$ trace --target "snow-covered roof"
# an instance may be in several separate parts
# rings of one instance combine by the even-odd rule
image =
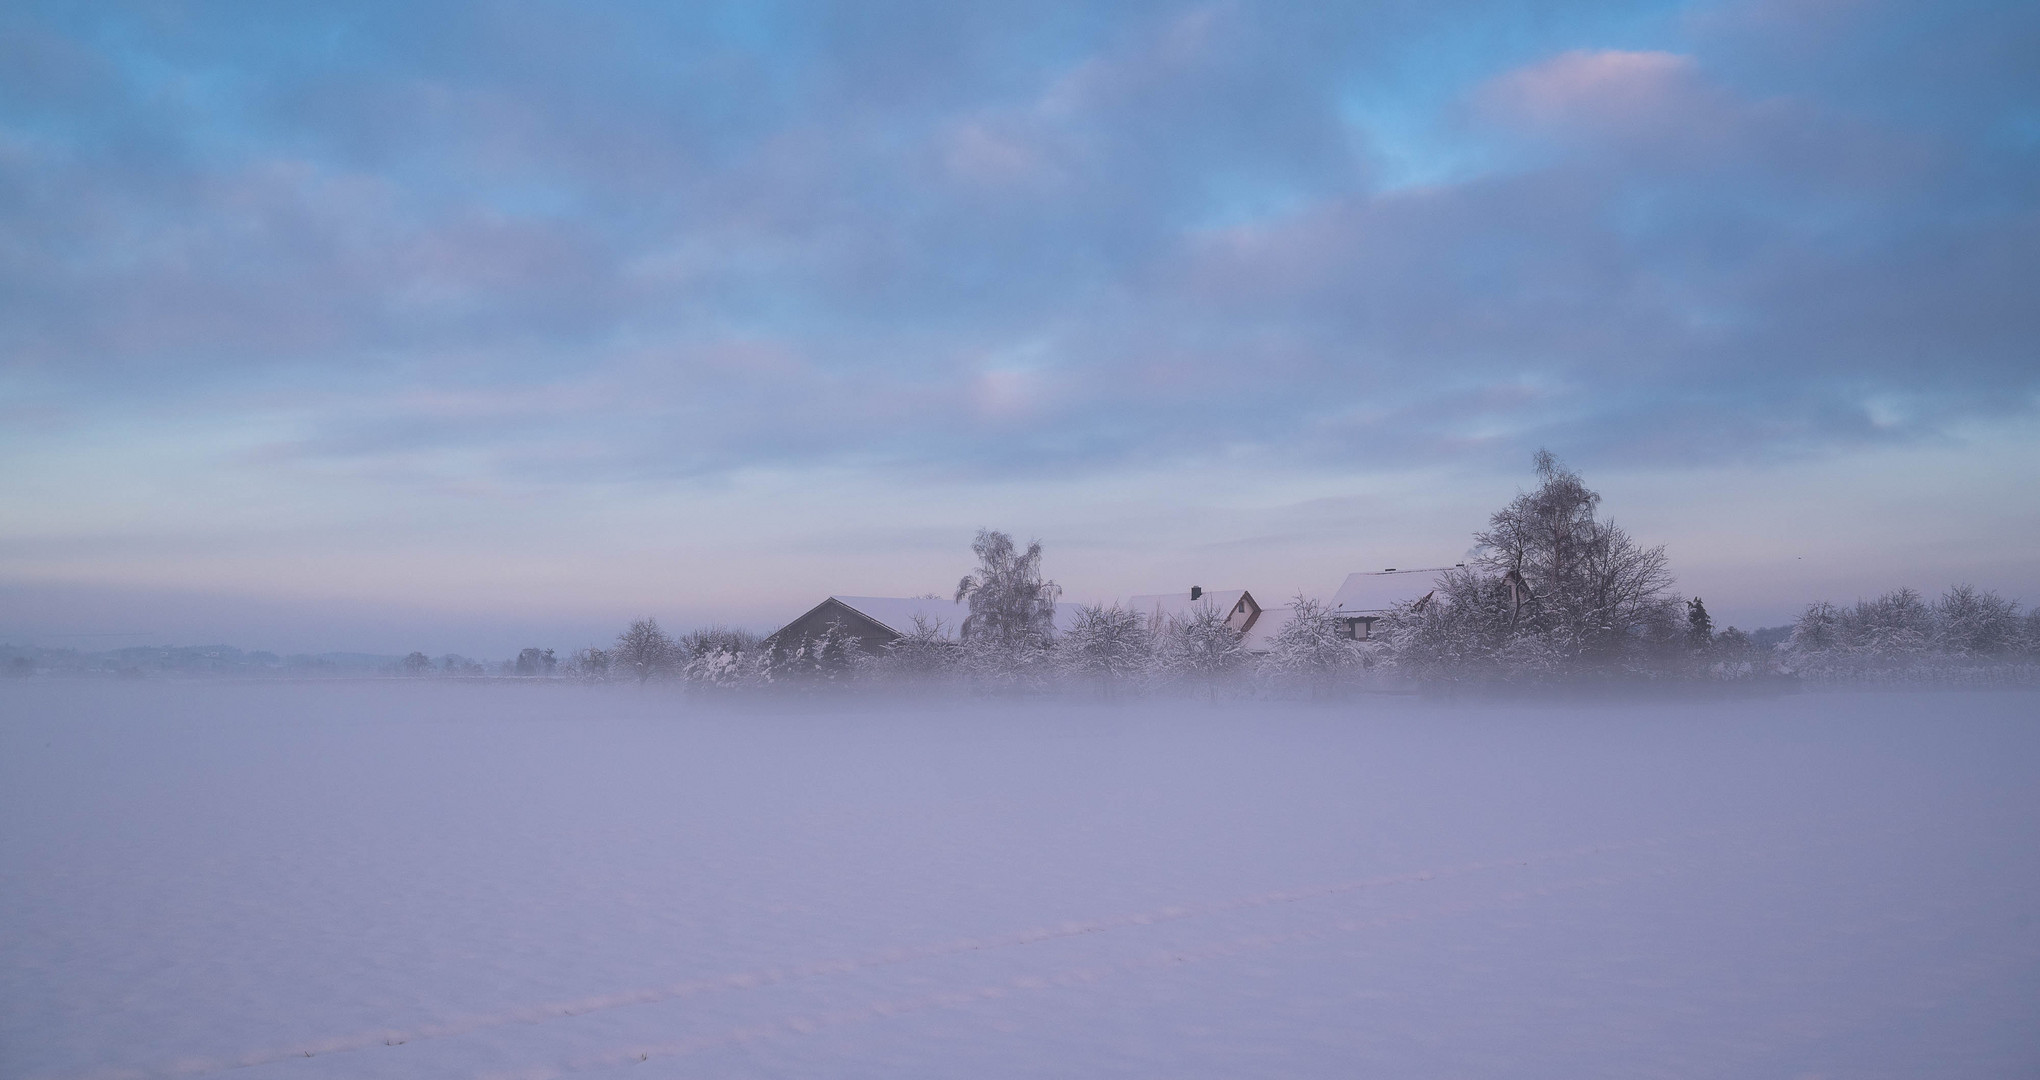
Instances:
[[[1351,616],[1381,616],[1397,604],[1418,599],[1437,588],[1443,573],[1450,568],[1434,567],[1408,570],[1399,569],[1349,574],[1334,595],[1332,605],[1336,614]]]
[[[1241,637],[1246,652],[1258,654],[1270,652],[1275,635],[1294,618],[1294,604],[1263,608],[1259,616]]]
[[[932,625],[939,623],[940,638],[951,641],[961,640],[961,630],[970,613],[968,604],[937,597],[894,598],[882,597],[834,596],[830,598],[904,637],[915,633],[915,616],[920,616]],[[1078,610],[1084,605],[1072,603],[1057,603],[1053,627],[1058,634],[1074,625]]]
[[[1204,591],[1198,599],[1192,600],[1188,591],[1166,594],[1137,595],[1129,598],[1126,609],[1143,615],[1185,616],[1207,607],[1223,615],[1229,615],[1234,612],[1243,598],[1250,598],[1247,589]],[[1249,607],[1259,607],[1257,602]]]
[[[1088,605],[1071,602],[1059,602],[1055,605],[1054,628],[1055,632],[1059,634],[1067,631],[1074,626],[1079,610]]]
[[[968,605],[937,597],[892,598],[881,597],[831,596],[837,601],[903,637],[915,633],[915,617],[919,616],[931,625],[939,625],[940,637],[946,640],[959,640],[963,623],[970,613]]]

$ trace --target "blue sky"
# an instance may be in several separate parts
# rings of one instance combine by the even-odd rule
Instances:
[[[352,4],[10,4],[0,29],[0,636],[57,643],[226,640],[254,647],[483,652],[600,641],[629,616],[769,625],[827,593],[908,594],[953,585],[980,524],[1043,538],[1050,572],[1084,600],[1202,585],[1327,593],[1347,570],[1453,560],[1549,445],[1728,622],[1780,622],[1805,601],[1967,580],[2040,602],[2040,502],[2030,493],[2040,447],[2040,13],[2032,5],[1779,0],[1712,4]]]

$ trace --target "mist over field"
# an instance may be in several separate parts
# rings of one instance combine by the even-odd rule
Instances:
[[[2040,2],[2008,0],[1032,0],[201,3],[188,0],[0,2],[0,1080],[732,1078],[1387,1078],[1798,1080],[2040,1078]]]
[[[2040,997],[2040,695],[2029,691],[1800,694],[1715,701],[1476,703],[1369,694],[1342,701],[1097,704],[1009,700],[727,696],[539,681],[155,682],[21,680],[0,685],[0,1071],[10,1077],[980,1076],[2010,1077],[2040,1070],[2032,1007]]]

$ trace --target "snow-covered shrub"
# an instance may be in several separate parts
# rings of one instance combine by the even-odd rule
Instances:
[[[1333,691],[1364,665],[1366,658],[1358,644],[1344,635],[1342,624],[1328,604],[1299,594],[1293,601],[1290,618],[1276,634],[1263,661],[1264,672],[1278,685],[1307,687],[1313,698]]]
[[[863,652],[860,639],[831,625],[818,635],[791,640],[775,640],[766,652],[768,669],[772,681],[798,680],[812,682],[847,682],[858,669]]]
[[[2016,604],[1988,590],[1979,590],[1968,584],[1958,584],[1947,591],[1933,606],[1933,642],[1939,651],[1975,658],[1994,658],[2014,653],[2019,650],[2022,628]]]
[[[1558,667],[1557,652],[1522,622],[1518,596],[1503,576],[1460,567],[1440,575],[1437,587],[1427,598],[1398,605],[1375,629],[1386,650],[1389,663],[1401,674],[1429,683],[1479,682],[1511,677],[1535,677]]]
[[[1223,688],[1246,671],[1252,659],[1245,646],[1243,636],[1227,622],[1225,614],[1207,605],[1194,609],[1188,616],[1172,616],[1161,624],[1156,634],[1155,663],[1158,676],[1187,685],[1202,686],[1214,700]]]
[[[1914,589],[1902,588],[1845,609],[1824,601],[1810,605],[1796,622],[1791,637],[1778,653],[1786,671],[1810,682],[1876,684],[1958,684],[2029,683],[2040,677],[2029,657],[2021,654],[2022,629],[2015,604],[1989,592],[1958,584],[1930,606]]]
[[[692,630],[680,639],[680,675],[689,685],[724,689],[763,684],[770,681],[769,656],[756,635],[744,630],[720,626]]]
[[[912,631],[885,645],[876,653],[865,656],[858,661],[859,673],[866,681],[885,686],[927,686],[944,682],[954,675],[962,659],[961,649],[947,636],[943,622],[917,614],[913,618]]]
[[[1916,654],[1925,652],[1932,646],[1935,628],[1933,611],[1916,590],[1906,587],[1885,594],[1874,601],[1859,601],[1855,610],[1845,622],[1853,639],[1852,644],[1897,654]]]
[[[1145,618],[1115,604],[1109,606],[1087,605],[1080,607],[1072,623],[1058,637],[1055,652],[1058,665],[1066,677],[1096,681],[1102,694],[1108,698],[1124,687],[1139,687],[1154,666],[1154,637]]]
[[[974,635],[965,639],[959,651],[958,670],[973,686],[982,691],[997,693],[1037,692],[1053,687],[1057,672],[1051,639],[1045,635],[1011,634],[1002,638]]]

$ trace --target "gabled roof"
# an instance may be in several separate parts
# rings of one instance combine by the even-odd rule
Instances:
[[[1285,605],[1263,608],[1260,614],[1242,635],[1243,646],[1248,653],[1263,654],[1271,651],[1275,636],[1294,618],[1294,605]]]
[[[963,623],[970,613],[968,605],[941,598],[920,597],[908,598],[833,596],[829,599],[842,604],[880,625],[903,637],[915,634],[915,617],[919,616],[932,626],[939,626],[940,636],[946,640],[959,640]]]
[[[914,634],[916,615],[938,630],[940,640],[955,642],[962,640],[962,629],[971,612],[968,604],[937,597],[895,598],[891,597],[831,596],[821,604],[787,625],[791,626],[833,604],[841,606],[900,637]],[[1055,633],[1064,632],[1074,625],[1078,611],[1083,605],[1072,603],[1057,603],[1053,623]]]
[[[1059,634],[1066,632],[1076,624],[1078,612],[1087,605],[1071,602],[1059,602],[1055,604],[1054,625],[1054,631]]]
[[[1384,615],[1397,604],[1418,599],[1439,587],[1441,576],[1450,566],[1406,570],[1399,569],[1349,574],[1334,595],[1332,605],[1335,613],[1342,616],[1377,617]]]
[[[1246,601],[1248,615],[1260,610],[1260,606],[1247,589],[1204,591],[1198,599],[1192,600],[1187,591],[1167,594],[1136,595],[1127,600],[1126,609],[1138,614],[1150,616],[1187,616],[1201,609],[1208,608],[1228,617],[1236,611],[1242,600]]]

